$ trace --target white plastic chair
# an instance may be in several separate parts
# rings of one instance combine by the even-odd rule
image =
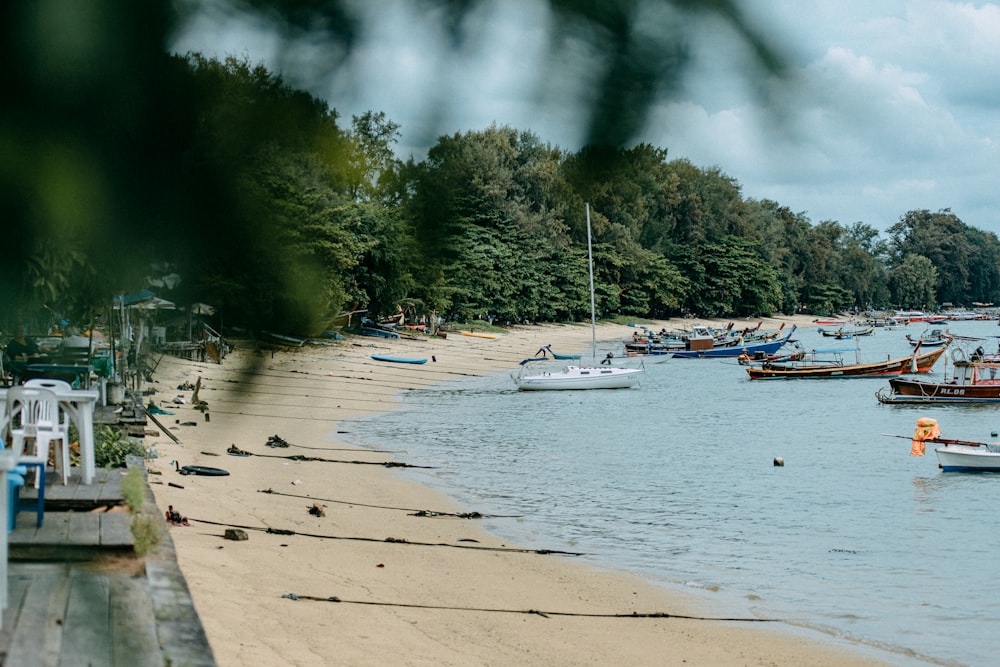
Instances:
[[[48,462],[50,446],[53,440],[61,440],[64,444],[60,451],[64,484],[68,482],[69,469],[68,442],[68,433],[59,418],[59,405],[57,396],[48,389],[17,386],[7,389],[7,413],[12,425],[12,449],[22,452],[19,461],[27,463],[40,463],[44,469]],[[35,481],[36,489],[40,486],[42,475],[37,475]],[[33,448],[26,445],[29,440],[33,442]],[[15,420],[19,420],[15,428]]]
[[[32,378],[24,382],[23,386],[29,388],[38,388],[47,389],[59,395],[73,392],[73,385],[63,380],[51,378]],[[60,441],[60,450],[56,452],[57,460],[63,464],[60,471],[63,476],[65,484],[69,474],[70,448],[69,436]],[[70,414],[65,410],[61,410],[61,421],[63,432],[68,435],[70,431]]]
[[[48,378],[35,378],[24,381],[23,386],[29,388],[43,388],[55,391],[72,391],[73,388],[71,384],[63,380]]]

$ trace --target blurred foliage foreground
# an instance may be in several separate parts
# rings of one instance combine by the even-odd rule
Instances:
[[[227,324],[309,335],[325,329],[344,309],[366,309],[371,317],[400,311],[503,322],[582,319],[589,316],[585,202],[591,203],[596,292],[600,314],[664,317],[689,311],[705,315],[752,315],[873,305],[925,306],[938,302],[1000,301],[1000,247],[995,236],[969,228],[949,212],[910,211],[882,240],[869,224],[812,223],[776,202],[745,200],[734,178],[667,157],[666,149],[645,145],[623,148],[642,125],[656,92],[676,82],[685,53],[671,38],[684,30],[669,11],[671,30],[658,35],[635,27],[656,10],[713,11],[739,29],[741,21],[731,2],[550,2],[551,9],[587,41],[616,47],[600,50],[598,92],[589,106],[588,147],[571,154],[545,143],[531,132],[498,127],[440,137],[423,161],[401,161],[393,155],[400,127],[377,111],[363,114],[342,128],[331,106],[244,59],[168,55],[165,44],[195,3],[8,2],[0,7],[7,87],[0,113],[0,203],[5,216],[4,258],[0,263],[0,328],[7,332],[18,319],[40,328],[59,320],[84,326],[118,294],[152,286],[177,304],[211,303]],[[347,54],[358,31],[347,2],[246,0],[242,6],[267,13],[281,35],[317,31]],[[773,70],[776,60],[758,36],[744,29],[742,35],[760,63]],[[444,21],[469,16],[481,2],[442,2]]]

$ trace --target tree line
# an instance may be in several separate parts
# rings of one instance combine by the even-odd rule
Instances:
[[[220,61],[190,54],[170,57],[162,68],[164,105],[146,163],[152,173],[138,176],[128,214],[145,216],[127,241],[68,228],[58,244],[23,245],[18,271],[1,275],[20,309],[45,307],[81,321],[115,290],[135,291],[158,269],[181,274],[182,282],[167,298],[212,303],[229,323],[306,334],[324,330],[344,309],[366,309],[371,317],[406,310],[462,320],[485,317],[501,322],[574,321],[590,317],[585,204],[590,203],[597,315],[663,318],[692,312],[701,316],[758,316],[798,312],[822,314],[853,308],[930,308],[940,303],[1000,302],[1000,243],[995,234],[971,228],[950,211],[908,210],[883,235],[869,223],[814,222],[777,202],[744,197],[738,180],[713,167],[702,168],[647,143],[628,148],[591,146],[570,153],[527,131],[499,125],[440,137],[421,161],[395,157],[400,127],[378,111],[353,117],[348,127],[327,103],[292,87],[263,67],[235,57]]]

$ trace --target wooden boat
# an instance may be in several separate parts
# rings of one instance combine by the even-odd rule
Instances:
[[[883,404],[945,404],[968,403],[1000,403],[1000,381],[997,377],[1000,366],[1000,360],[995,357],[966,359],[959,348],[954,348],[952,352],[953,364],[952,377],[942,382],[933,382],[908,378],[890,378],[890,386],[888,394],[882,387],[876,394],[876,398]]]
[[[870,325],[872,326],[850,329],[846,329],[842,327],[835,329],[818,328],[817,331],[825,337],[832,337],[843,340],[859,336],[866,336],[874,334],[874,325]]]
[[[737,358],[743,355],[753,356],[758,353],[773,354],[789,341],[796,329],[794,325],[791,330],[782,338],[751,343],[728,345],[721,347],[714,347],[711,340],[698,339],[693,337],[688,341],[688,349],[671,352],[673,358]],[[701,347],[703,342],[706,347]]]
[[[811,361],[764,364],[760,366],[751,366],[746,369],[750,379],[808,378],[842,378],[877,377],[915,373],[927,373],[948,348],[945,346],[923,354],[919,353],[919,347],[910,356],[873,363],[844,363],[842,357],[843,349],[826,350],[840,356],[832,362],[821,362]]]
[[[932,329],[925,332],[918,337],[912,337],[906,334],[906,338],[910,344],[915,346],[919,343],[923,347],[927,347],[945,345],[951,341],[952,337],[946,330],[938,329]]]
[[[306,339],[276,333],[268,331],[262,331],[262,334],[271,342],[296,347],[300,347],[304,345]]]
[[[806,359],[811,352],[804,349],[802,345],[797,341],[791,341],[773,354],[769,354],[761,352],[757,352],[753,354],[742,354],[737,359],[741,365],[745,365],[799,361]]]
[[[376,337],[397,339],[401,337],[398,332],[388,330],[376,327],[362,326],[356,332],[363,336]]]
[[[947,318],[942,315],[932,314],[921,311],[911,310],[913,311],[896,311],[894,317],[906,319],[909,323],[918,322],[937,323],[945,321]]]
[[[850,326],[854,324],[856,320],[853,317],[847,320],[834,318],[817,318],[813,320],[816,325],[822,327],[826,326],[833,327],[837,327]]]
[[[498,335],[485,333],[469,331],[462,330],[460,333],[462,336],[475,337],[489,339],[496,339]]]
[[[644,372],[644,368],[629,368],[612,366],[610,356],[596,366],[567,366],[559,370],[526,371],[530,364],[542,361],[548,361],[547,357],[537,357],[521,361],[521,371],[512,376],[519,391],[608,389],[629,388],[635,386]],[[589,204],[586,204],[586,213],[588,244],[588,262],[590,273],[591,323],[592,339],[592,357],[596,358],[596,313],[593,274],[593,262],[590,241],[591,228]]]
[[[424,364],[427,362],[427,358],[414,358],[390,356],[391,355],[372,354],[371,358],[375,360],[395,363],[414,364]]]

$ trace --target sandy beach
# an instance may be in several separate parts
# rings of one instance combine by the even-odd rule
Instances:
[[[545,343],[565,352],[589,349],[592,331],[585,325],[520,326],[493,339],[449,334],[448,339],[402,340],[351,338],[334,345],[266,351],[242,344],[219,365],[164,356],[156,368],[151,401],[174,414],[156,417],[181,443],[175,443],[164,433],[146,440],[160,455],[150,463],[150,482],[161,510],[172,504],[192,525],[168,527],[218,665],[265,665],[883,665],[860,648],[797,631],[783,623],[714,620],[727,615],[708,599],[654,586],[635,576],[598,570],[570,556],[534,553],[485,532],[475,520],[445,516],[414,516],[415,509],[447,514],[474,511],[407,479],[383,462],[414,464],[405,453],[383,453],[354,448],[337,441],[339,421],[393,408],[398,391],[511,369]],[[225,468],[230,476],[180,475],[172,463]],[[425,365],[392,364],[371,360],[371,353],[434,358]],[[606,324],[598,326],[599,341],[630,338],[633,328]],[[808,317],[764,321],[764,327],[812,325]],[[228,526],[245,527],[249,540],[232,542],[221,537]],[[204,411],[196,409],[190,387],[199,382]],[[286,448],[266,445],[275,434],[290,445]],[[232,445],[252,455],[237,457],[226,452]],[[652,328],[681,326],[675,321],[653,324]],[[617,617],[658,613],[672,617]],[[296,455],[328,460],[295,460]],[[741,319],[735,326],[757,326]]]

